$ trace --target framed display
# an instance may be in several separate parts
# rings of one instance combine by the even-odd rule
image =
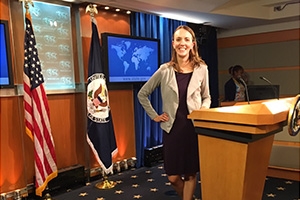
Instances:
[[[108,33],[101,33],[102,45],[102,50],[104,57],[104,70],[108,83],[142,83],[147,81],[158,68],[160,64],[160,42],[158,39],[116,34]]]
[[[13,74],[12,66],[11,53],[10,41],[9,34],[9,30],[8,21],[4,20],[0,20],[0,88],[12,88],[14,87]]]

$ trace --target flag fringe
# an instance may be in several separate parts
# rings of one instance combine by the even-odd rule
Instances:
[[[29,136],[32,141],[35,141],[33,139],[33,135],[31,131],[28,127],[25,127],[26,131],[25,129],[27,135]]]
[[[41,196],[42,196],[42,192],[44,191],[47,186],[49,181],[50,181],[56,177],[57,177],[58,173],[57,169],[56,171],[52,172],[54,173],[49,174],[49,175],[46,179],[42,185],[37,188],[36,189],[36,195]]]
[[[101,160],[99,155],[92,142],[88,136],[88,133],[87,136],[87,141],[93,153],[93,155],[94,155],[97,162],[100,165],[101,169],[106,173],[104,174],[109,174],[109,173],[113,174],[113,163],[107,168],[103,163]],[[115,149],[115,150],[111,152],[111,156],[113,157],[118,151],[118,148]]]

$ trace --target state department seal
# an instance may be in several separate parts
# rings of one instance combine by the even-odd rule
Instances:
[[[88,113],[87,115],[89,118],[91,120],[98,123],[107,123],[109,120],[109,106],[108,91],[106,85],[105,75],[102,73],[96,73],[94,74],[88,78],[89,83],[87,87],[87,109]]]

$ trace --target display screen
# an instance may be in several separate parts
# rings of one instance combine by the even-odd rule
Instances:
[[[4,20],[0,20],[0,61],[1,65],[0,74],[0,88],[9,88],[14,86],[13,79],[12,70],[11,57],[10,48],[8,22]]]
[[[101,33],[102,44],[102,48],[104,56],[104,71],[107,77],[108,83],[135,83],[146,82],[158,68],[160,64],[159,57],[160,53],[159,50],[160,44],[158,39],[140,37],[136,37],[125,35],[114,34],[108,33]]]
[[[66,91],[70,90],[72,91],[76,88],[75,81],[75,74],[73,44],[72,24],[71,9],[70,5],[61,5],[59,4],[35,1],[34,6],[29,6],[29,11],[31,14],[31,21],[36,41],[36,45],[40,61],[44,79],[44,86],[47,91]],[[25,6],[23,6],[23,13],[27,12]]]
[[[249,99],[250,101],[259,100],[270,99],[279,98],[279,92],[280,86],[278,85],[248,85],[248,89]]]

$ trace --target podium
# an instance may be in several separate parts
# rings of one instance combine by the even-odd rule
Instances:
[[[194,111],[187,117],[193,120],[196,132],[198,135],[201,188],[202,200],[261,200],[263,192],[275,133],[282,131],[287,122],[288,113],[292,98],[284,98],[286,99],[255,101],[249,103],[245,102],[232,106],[221,107]]]

